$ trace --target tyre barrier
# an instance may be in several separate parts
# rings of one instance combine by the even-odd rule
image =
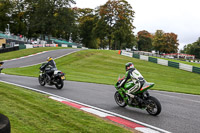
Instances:
[[[5,115],[1,114],[0,115],[0,133],[10,133],[11,131],[11,127],[10,129],[11,125],[10,127],[10,121],[9,120]]]

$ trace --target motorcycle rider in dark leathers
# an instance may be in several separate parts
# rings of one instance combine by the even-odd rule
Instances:
[[[52,57],[48,57],[47,60],[48,61],[44,67],[45,68],[45,72],[49,77],[51,79],[53,74],[55,70],[57,70],[56,64]]]
[[[126,72],[125,77],[123,78],[118,86],[118,88],[124,87],[122,88],[124,88],[125,83],[130,81],[134,81],[133,82],[135,85],[127,91],[129,92],[125,94],[128,95],[130,99],[129,102],[130,105],[131,103],[134,98],[141,103],[142,101],[143,100],[138,97],[132,94],[133,93],[134,93],[141,89],[141,88],[145,82],[144,78],[143,77],[137,69],[135,68],[133,63],[132,62],[128,62],[128,64],[127,62],[125,66]]]

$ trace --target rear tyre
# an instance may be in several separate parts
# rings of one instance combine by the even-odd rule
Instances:
[[[116,91],[114,97],[116,102],[120,107],[124,107],[127,106],[126,102],[125,101],[119,93],[120,92]]]
[[[46,83],[44,78],[40,75],[39,75],[38,79],[41,86],[44,86]]]
[[[57,89],[62,89],[64,85],[64,83],[62,79],[60,78],[58,82],[57,81],[57,85],[56,83],[55,85]]]
[[[151,115],[155,116],[160,114],[162,107],[161,109],[161,104],[160,103],[155,97],[149,96],[147,100],[147,104],[148,102],[147,106],[146,111]]]

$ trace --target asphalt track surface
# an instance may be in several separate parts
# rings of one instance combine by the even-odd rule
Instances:
[[[175,133],[199,133],[200,131],[199,127],[200,121],[200,96],[196,95],[183,94],[177,93],[150,90],[150,95],[154,96],[160,100],[162,107],[162,111],[160,115],[155,117],[150,115],[144,110],[137,109],[128,107],[122,108],[118,106],[115,102],[114,97],[115,90],[114,86],[110,85],[97,84],[71,81],[65,81],[64,84],[65,84],[62,90],[58,90],[53,86],[40,86],[37,78],[20,76],[10,75],[6,75],[0,74],[0,80],[14,83],[44,91],[76,101],[93,106],[106,110],[125,116],[156,127]]]

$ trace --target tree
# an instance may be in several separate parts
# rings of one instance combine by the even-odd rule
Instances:
[[[154,36],[153,37],[153,43],[152,44],[154,48],[157,52],[161,50],[160,49],[163,47],[164,41],[163,34],[164,36],[164,31],[160,30],[157,30]]]
[[[26,0],[29,6],[27,8],[27,12],[29,19],[29,21],[28,28],[31,33],[35,33],[43,35],[43,40],[45,36],[46,35],[51,36],[49,35],[63,36],[67,38],[69,38],[69,33],[63,32],[63,30],[68,31],[70,31],[69,27],[72,28],[71,26],[73,22],[73,13],[69,8],[71,3],[75,3],[74,2],[73,0],[35,0],[37,1]],[[64,20],[64,21],[62,20],[63,18]]]
[[[145,51],[151,51],[152,49],[152,36],[148,31],[144,30],[137,33],[137,35],[138,43],[137,41],[138,45],[138,50]]]
[[[130,33],[134,27],[132,24],[134,16],[134,12],[132,9],[131,5],[125,0],[108,0],[108,2],[102,6],[99,7],[99,19],[107,24],[107,37],[109,41],[109,50],[111,47],[111,43],[114,37],[115,41],[113,42],[119,41],[119,45],[120,45],[123,43],[126,37],[126,34]],[[122,46],[118,46],[120,47]],[[116,46],[115,47],[116,49]]]
[[[108,27],[109,26],[105,23],[106,22],[101,19],[99,19],[95,25],[94,29],[93,30],[94,35],[97,39],[98,37],[100,41],[100,43],[99,47],[104,49],[106,46],[106,45],[105,41],[108,34],[107,31]]]
[[[97,21],[97,18],[95,14],[94,13],[93,9],[87,8],[85,9],[79,9],[79,19],[78,19],[80,35],[81,41],[84,46],[90,48],[97,48],[98,46],[97,39],[94,34],[93,31],[94,28]]]
[[[75,29],[76,31],[75,19],[74,15],[75,15],[73,10],[69,8],[64,8],[66,7],[58,9],[54,15],[55,19],[55,21],[56,25],[55,25],[53,30],[52,35],[58,38],[64,38],[68,40],[70,39],[72,32],[73,34]]]
[[[132,50],[133,46],[137,46],[137,40],[135,36],[133,35],[135,34],[130,33],[132,34],[129,34],[127,35],[125,41],[126,39],[126,43],[125,47],[123,45],[122,48],[130,48],[131,48]]]
[[[12,8],[12,5],[9,0],[1,0],[0,3],[0,21],[1,19],[0,24],[0,29],[1,31],[5,31],[6,27],[7,29],[7,24],[11,23],[10,22],[10,15],[9,17],[10,13],[10,9]]]
[[[173,33],[165,33],[164,36],[164,44],[165,48],[164,46],[160,51],[164,53],[177,53],[178,51],[178,46],[179,44],[177,39],[177,35]]]
[[[153,46],[155,50],[160,52],[161,53],[176,53],[178,50],[178,45],[179,45],[177,37],[179,37],[174,33],[165,33],[161,30],[157,30],[154,36],[153,37]]]
[[[26,14],[27,16],[26,12],[26,8],[27,4],[26,2],[22,0],[17,0],[19,1],[12,1],[12,4],[13,8],[11,12],[11,16],[13,24],[12,22],[11,27],[11,29],[13,33],[17,34],[26,35],[27,33],[27,28],[28,20]]]
[[[195,55],[195,57],[200,59],[200,36],[196,42],[195,41],[193,45],[194,45],[193,51],[192,49],[190,52],[191,54]]]
[[[195,55],[195,57],[200,59],[200,36],[197,41],[191,44],[185,45],[183,50],[180,52],[187,54]]]

